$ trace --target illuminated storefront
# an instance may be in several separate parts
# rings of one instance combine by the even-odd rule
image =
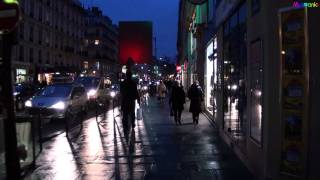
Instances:
[[[209,44],[206,49],[206,54],[205,73],[205,104],[207,112],[213,117],[216,113],[216,106],[217,102],[216,97],[217,77],[217,38],[215,37]]]

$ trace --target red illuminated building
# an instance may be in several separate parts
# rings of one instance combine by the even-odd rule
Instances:
[[[148,21],[121,21],[123,22],[119,22],[119,56],[120,64],[126,64],[129,58],[133,58],[131,59],[135,62],[133,63],[141,64],[145,63],[149,64],[151,62],[152,58],[152,36],[153,38],[152,29],[152,22]]]

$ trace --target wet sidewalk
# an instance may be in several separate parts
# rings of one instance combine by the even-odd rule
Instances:
[[[183,125],[175,125],[174,120],[169,115],[169,109],[167,104],[159,104],[156,99],[150,98],[143,106],[143,120],[137,120],[135,130],[128,133],[123,133],[121,119],[117,108],[113,111],[109,110],[105,118],[101,117],[98,118],[99,126],[95,117],[85,121],[82,131],[77,136],[77,133],[69,135],[67,139],[65,133],[58,136],[44,144],[44,149],[37,161],[37,167],[27,179],[91,179],[95,180],[102,179],[134,179],[171,180],[175,179],[179,180],[188,179],[207,180],[205,179],[218,180],[252,179],[250,174],[237,158],[218,136],[216,130],[202,114],[197,126],[192,124],[191,114],[185,109],[182,120]]]

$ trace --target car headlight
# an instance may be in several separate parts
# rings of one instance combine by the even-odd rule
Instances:
[[[111,97],[114,98],[116,94],[115,91],[111,91],[110,94]]]
[[[32,107],[32,103],[31,100],[27,100],[25,103],[25,107]]]
[[[51,106],[50,108],[61,110],[65,109],[65,103],[61,101]]]
[[[97,91],[93,89],[92,89],[88,91],[87,95],[88,97],[95,96]]]

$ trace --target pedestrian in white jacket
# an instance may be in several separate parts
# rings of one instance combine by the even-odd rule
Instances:
[[[166,93],[167,89],[164,83],[162,82],[164,81],[161,81],[158,87],[158,100],[159,98],[160,102],[163,102],[166,96]]]

